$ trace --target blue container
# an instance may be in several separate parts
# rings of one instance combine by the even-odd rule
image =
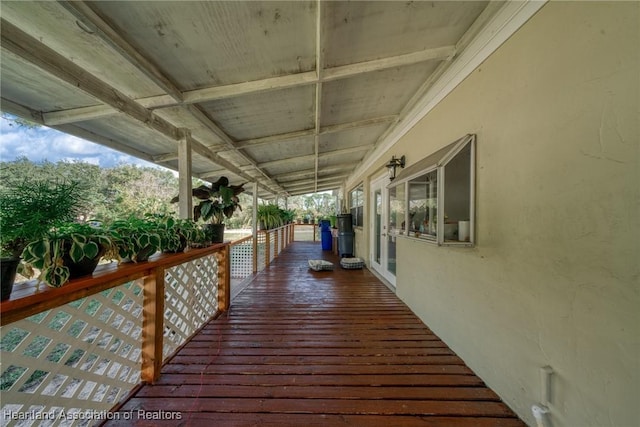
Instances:
[[[329,230],[322,230],[321,235],[322,250],[332,250],[332,232]]]
[[[321,232],[330,231],[331,228],[329,220],[321,220],[320,223]]]

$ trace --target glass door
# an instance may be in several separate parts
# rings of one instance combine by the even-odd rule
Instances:
[[[394,197],[390,199],[390,194],[386,187],[389,181],[388,178],[384,177],[372,183],[371,188],[371,228],[371,243],[370,264],[374,270],[394,286],[395,286],[396,263],[396,238],[400,230],[400,224],[396,224],[396,218],[400,218],[397,203],[390,203],[391,200],[395,200],[396,189],[390,190],[394,193]]]

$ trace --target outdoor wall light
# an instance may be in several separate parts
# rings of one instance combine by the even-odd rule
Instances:
[[[404,155],[399,159],[392,155],[392,159],[385,165],[388,169],[388,174],[391,181],[395,179],[396,175],[396,168],[399,167],[404,168],[405,166],[405,157]]]

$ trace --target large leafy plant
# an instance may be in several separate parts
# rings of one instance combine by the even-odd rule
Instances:
[[[147,260],[149,256],[160,250],[162,246],[160,234],[158,232],[159,226],[157,221],[149,216],[144,218],[130,217],[126,219],[113,221],[108,228],[109,233],[117,248],[119,260],[123,260],[136,262]]]
[[[158,215],[154,217],[158,226],[157,231],[160,237],[161,245],[161,249],[166,252],[182,252],[187,246],[199,241],[201,237],[202,232],[199,226],[191,219],[180,219],[176,218],[172,215],[167,214],[165,215]]]
[[[46,235],[54,224],[66,221],[74,221],[84,202],[85,187],[78,182],[61,179],[55,180],[43,180],[32,178],[27,178],[18,182],[10,182],[0,189],[0,256],[5,257],[19,257],[28,244]]]
[[[226,218],[230,218],[236,210],[242,210],[239,201],[238,195],[245,191],[244,184],[238,185],[229,185],[229,179],[223,176],[209,186],[205,184],[192,189],[192,196],[198,199],[199,203],[194,208],[194,221],[202,220],[214,224],[223,224]],[[180,198],[174,197],[171,202],[177,202]]]
[[[24,273],[30,278],[34,268],[40,271],[38,280],[52,287],[60,287],[71,278],[70,263],[79,263],[94,260],[96,265],[101,256],[113,257],[116,253],[114,242],[104,229],[97,225],[74,223],[67,223],[54,227],[39,239],[33,241],[26,246],[22,254],[26,267]]]

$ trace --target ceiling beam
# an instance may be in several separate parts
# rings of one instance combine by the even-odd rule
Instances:
[[[91,5],[83,1],[76,0],[72,1],[59,1],[59,4],[72,14],[76,18],[78,19],[80,24],[93,32],[99,38],[110,46],[130,63],[143,73],[164,91],[176,102],[182,102],[182,94],[178,87],[154,64],[139,52],[127,41],[120,34],[120,32],[115,29],[112,24],[107,22],[92,9]]]
[[[298,187],[305,187],[310,185],[321,184],[325,184],[331,182],[331,183],[344,180],[348,175],[347,173],[342,173],[342,174],[324,177],[317,179],[313,178],[305,180],[296,181],[290,184],[286,184],[285,187],[289,189],[293,188],[294,189]]]
[[[455,46],[442,46],[444,47],[433,48],[401,55],[362,62],[326,69],[322,81],[329,81],[351,77],[356,75],[405,66],[423,62],[435,60],[442,61],[451,59],[455,54],[456,50]]]
[[[312,136],[315,134],[315,129],[310,129],[299,131],[246,140],[236,142],[236,146],[241,149],[251,148],[262,145],[283,142],[287,140],[296,139]],[[325,135],[365,127],[392,122],[399,117],[396,115],[389,115],[369,119],[321,127],[319,131],[320,135]]]
[[[365,145],[336,150],[329,151],[320,153],[318,155],[314,154],[305,155],[301,156],[293,157],[260,163],[259,166],[265,168],[276,166],[293,162],[310,161],[315,161],[315,159],[322,159],[330,157],[344,155],[366,150],[368,150],[373,146],[370,144]]]
[[[286,182],[290,181],[294,181],[300,178],[305,178],[314,174],[315,170],[314,168],[307,168],[309,169],[298,170],[298,171],[281,174],[276,175],[275,177],[282,185],[286,185]],[[321,168],[321,172],[326,173],[330,173],[336,171],[350,171],[356,166],[352,163],[343,163]]]
[[[165,120],[157,116],[118,90],[85,71],[79,66],[51,49],[2,18],[0,24],[1,43],[2,47],[24,59],[61,80],[77,88],[120,111],[163,137],[175,142],[179,139],[180,133],[177,128]],[[208,147],[194,139],[192,146],[196,152],[217,164],[223,166],[233,173],[249,181],[253,179],[232,164],[211,151]],[[153,161],[151,157],[147,154],[140,153],[143,159]],[[61,125],[51,127],[63,129]],[[272,191],[267,187],[267,191]]]
[[[70,12],[85,25],[94,30],[98,37],[113,48],[130,63],[145,74],[151,80],[168,93],[178,104],[182,103],[182,93],[159,69],[142,55],[126,40],[116,31],[112,25],[101,18],[88,4],[81,1],[75,1],[71,2],[61,1],[61,5]],[[237,149],[232,139],[205,113],[198,106],[191,104],[185,104],[188,112],[224,143],[228,149],[234,151],[247,162],[253,164],[269,183],[271,187],[276,187],[276,194],[284,192],[283,188],[278,188],[277,183],[263,171],[256,166],[256,162]]]
[[[177,128],[139,104],[120,91],[87,72],[77,64],[59,54],[36,39],[25,33],[6,20],[1,18],[1,39],[2,47],[15,54],[50,74],[96,98],[100,101],[124,113],[165,137],[171,140],[177,140],[178,136]]]
[[[316,72],[311,71],[307,72],[285,75],[253,81],[232,84],[199,89],[183,92],[184,103],[199,103],[264,92],[313,84],[317,82]]]
[[[6,112],[15,116],[24,118],[25,119],[44,126],[44,120],[41,113],[19,104],[5,98],[0,98],[0,111]]]
[[[180,104],[189,104],[206,102],[263,92],[320,83],[350,77],[364,73],[372,72],[434,60],[441,61],[450,59],[456,55],[457,51],[455,46],[438,47],[386,58],[329,68],[323,68],[320,73],[313,71],[291,74],[253,81],[204,88],[182,92],[182,102],[177,102],[172,97],[165,94],[161,95],[136,99],[141,105],[151,109],[173,107]],[[47,124],[59,124],[92,119],[117,113],[117,109],[106,106],[89,106],[79,108],[45,113],[44,117]]]
[[[334,190],[339,189],[341,185],[337,184],[322,184],[324,185],[319,185],[316,191],[313,191],[313,188],[309,189],[302,189],[295,191],[289,191],[291,197],[292,196],[302,195],[321,192],[326,191],[330,191]]]
[[[282,188],[263,170],[259,167],[254,159],[240,151],[236,146],[234,142],[206,113],[202,111],[200,107],[195,105],[187,105],[186,107],[195,118],[203,124],[211,131],[222,140],[225,146],[230,150],[234,152],[245,161],[250,164],[269,182],[272,187],[275,187],[275,194],[287,193],[283,188]]]

